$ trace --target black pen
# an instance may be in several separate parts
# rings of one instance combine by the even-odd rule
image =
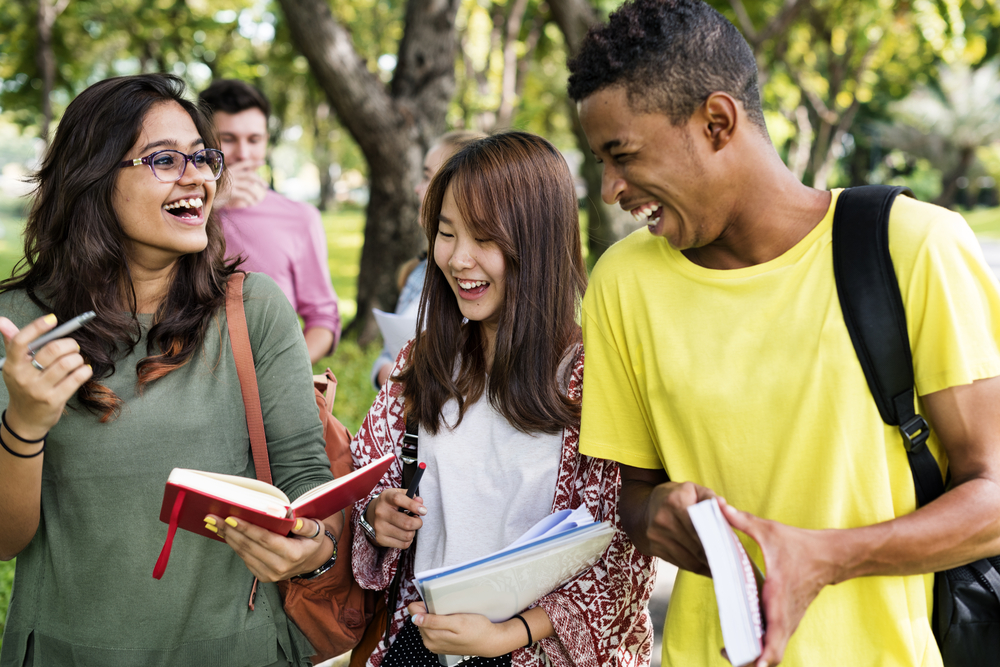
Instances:
[[[413,498],[415,495],[421,478],[423,473],[426,468],[426,462],[420,462],[410,483],[406,493],[407,498]],[[414,514],[402,508],[398,508],[398,511],[414,516]]]
[[[56,339],[64,336],[75,331],[96,317],[95,311],[88,311],[75,317],[36,339],[28,345],[29,353],[33,355],[42,347],[49,342]],[[0,358],[0,369],[2,369],[6,359],[5,357]]]
[[[410,483],[406,495],[409,498],[413,498],[415,495],[419,485],[420,480],[424,471],[426,468],[426,462],[420,462]]]

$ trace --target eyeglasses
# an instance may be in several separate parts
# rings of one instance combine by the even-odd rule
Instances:
[[[185,154],[180,151],[170,149],[157,151],[145,157],[121,162],[119,167],[123,168],[144,165],[148,165],[157,180],[168,183],[178,181],[185,173],[188,162],[192,163],[198,171],[206,180],[215,181],[220,177],[224,168],[224,154],[217,149],[205,148],[197,151],[190,155]]]

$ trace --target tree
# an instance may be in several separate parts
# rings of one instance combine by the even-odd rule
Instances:
[[[371,311],[372,306],[391,310],[397,293],[393,278],[397,267],[416,253],[423,243],[417,221],[418,202],[414,187],[419,179],[423,154],[433,139],[443,131],[448,104],[454,91],[455,43],[454,25],[459,0],[408,0],[403,31],[392,80],[387,87],[368,67],[355,48],[350,34],[335,18],[324,0],[279,0],[297,48],[305,55],[315,78],[341,122],[361,148],[368,165],[370,195],[358,283],[358,315],[351,327],[358,333],[361,344],[373,339],[377,331]]]
[[[577,113],[576,105],[567,98],[574,133],[583,158],[580,169],[587,186],[588,233],[589,249],[588,261],[592,266],[606,249],[638,226],[633,217],[616,205],[609,205],[604,202],[601,195],[603,170],[591,151]],[[585,0],[549,0],[553,19],[559,26],[566,43],[567,59],[577,55],[588,30],[599,21],[598,11]]]
[[[905,98],[891,106],[894,122],[881,125],[881,138],[884,145],[902,150],[914,157],[927,159],[941,170],[941,193],[934,203],[944,206],[954,206],[958,179],[967,175],[975,160],[977,148],[1000,140],[1000,65],[994,61],[975,70],[966,65],[940,66],[937,86],[922,85]]]
[[[873,107],[867,115],[881,115],[889,102],[903,98],[913,86],[930,77],[936,60],[979,62],[997,49],[998,8],[995,3],[972,0],[944,0],[940,2],[888,3],[876,0],[708,0],[735,22],[753,47],[761,74],[765,114],[773,139],[792,170],[805,182],[821,189],[829,186],[837,162],[851,143],[849,136],[863,107]]]

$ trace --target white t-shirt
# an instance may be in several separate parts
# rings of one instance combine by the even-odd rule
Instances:
[[[417,539],[414,571],[418,572],[461,562],[491,553],[508,545],[539,520],[551,512],[562,445],[562,433],[529,435],[517,430],[492,406],[485,395],[476,403],[469,406],[461,423],[453,430],[443,425],[435,436],[422,429],[419,435],[418,460],[428,464],[417,490],[428,511]],[[442,408],[443,424],[455,424],[458,414],[457,403],[452,399]]]

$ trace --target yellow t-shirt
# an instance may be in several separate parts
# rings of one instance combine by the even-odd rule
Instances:
[[[831,241],[834,200],[823,221],[792,249],[768,263],[736,270],[712,270],[693,264],[663,239],[639,230],[607,251],[596,267],[584,301],[583,322],[586,355],[580,452],[637,467],[666,470],[673,481],[692,481],[721,493],[734,507],[802,528],[852,528],[889,520],[915,510],[912,478],[898,430],[882,423],[844,323],[834,282]],[[984,261],[974,235],[959,214],[899,196],[890,217],[890,249],[906,310],[918,395],[1000,375],[1000,287]],[[783,666],[940,666],[941,660],[929,626],[933,576],[859,578],[822,590],[788,645]],[[675,666],[728,665],[719,655],[722,639],[711,580],[682,571],[673,590],[664,635],[662,664]],[[743,542],[759,565],[764,565],[757,545],[744,537]],[[939,441],[932,435],[928,446],[943,464]]]

